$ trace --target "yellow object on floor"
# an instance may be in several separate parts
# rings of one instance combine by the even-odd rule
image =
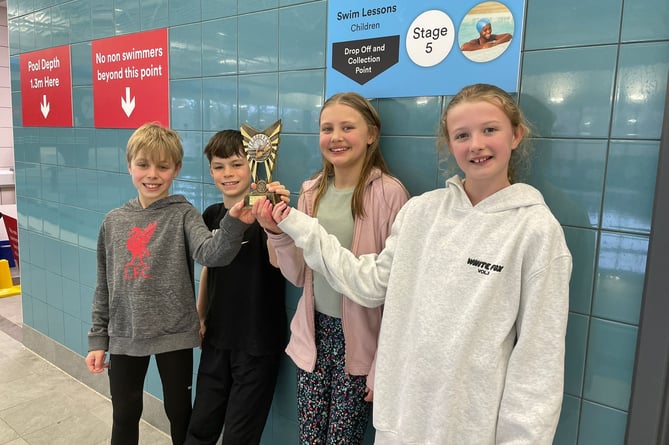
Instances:
[[[17,295],[21,293],[21,285],[14,285],[9,266],[8,260],[4,259],[0,259],[0,298],[12,296]]]

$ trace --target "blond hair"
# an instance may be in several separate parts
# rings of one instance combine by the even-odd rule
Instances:
[[[445,162],[450,156],[448,148],[449,135],[447,125],[447,115],[452,108],[464,102],[474,102],[485,101],[497,107],[508,117],[515,135],[520,129],[522,137],[517,148],[512,151],[507,174],[510,183],[516,182],[522,173],[526,173],[529,164],[530,148],[527,142],[531,134],[531,130],[519,106],[510,94],[495,85],[487,84],[474,84],[462,88],[452,99],[445,109],[440,122],[439,151],[442,158],[441,162]]]
[[[134,159],[141,154],[148,159],[156,162],[167,160],[172,161],[176,167],[180,166],[182,162],[184,153],[180,137],[177,132],[169,128],[164,127],[155,122],[144,124],[135,130],[127,142],[126,153],[126,158],[129,165]]]

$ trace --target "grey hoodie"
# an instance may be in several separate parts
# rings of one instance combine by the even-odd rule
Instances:
[[[225,266],[233,260],[239,250],[247,225],[228,215],[221,221],[220,228],[215,235],[207,228],[198,210],[181,195],[172,195],[143,209],[137,198],[107,214],[99,232],[97,252],[97,280],[92,311],[92,326],[89,332],[89,350],[105,350],[115,354],[142,356],[195,347],[199,344],[199,323],[195,304],[193,259],[208,267]]]
[[[426,445],[467,444],[551,445],[561,409],[569,286],[572,264],[561,227],[537,190],[527,184],[513,184],[472,206],[457,175],[447,181],[446,188],[435,190],[409,200],[399,212],[383,252],[355,257],[322,229],[315,220],[293,209],[279,226],[303,251],[307,265],[324,274],[333,287],[362,305],[373,306],[385,303],[379,339],[374,397],[374,425],[376,429],[376,444],[419,444]]]

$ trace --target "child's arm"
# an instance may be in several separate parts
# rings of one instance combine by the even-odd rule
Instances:
[[[233,206],[229,210],[228,214],[246,224],[252,224],[255,220],[255,216],[253,215],[252,208],[246,208],[243,200],[238,202]]]
[[[499,443],[538,444],[548,444],[552,442],[559,419],[564,387],[565,334],[568,318],[569,284],[572,267],[571,258],[563,242],[552,241],[563,236],[561,230],[556,228],[553,236],[545,235],[546,244],[553,244],[555,251],[554,258],[541,272],[523,280],[516,324],[517,336],[506,371],[503,397],[500,404],[496,437]],[[548,247],[536,243],[532,247],[539,251]]]
[[[507,33],[502,33],[504,34],[499,34],[491,36],[492,40],[493,40],[495,45],[507,42],[511,40],[512,36],[511,34]]]
[[[270,264],[276,268],[279,268],[279,265],[276,251],[270,241],[268,239],[267,244],[267,246]]]
[[[357,257],[349,250],[341,246],[337,238],[333,235],[329,235],[319,223],[317,219],[310,217],[296,209],[292,209],[284,203],[278,203],[274,208],[272,216],[286,234],[293,238],[295,245],[303,250],[304,261],[314,270],[324,275],[330,285],[356,303],[368,307],[376,307],[382,305],[385,300],[387,285],[395,247],[393,234],[386,240],[386,246],[380,254],[365,254]]]
[[[241,247],[244,233],[249,226],[245,220],[234,217],[231,213],[237,206],[237,216],[242,211],[243,201],[239,202],[224,216],[219,225],[219,229],[213,234],[206,225],[198,211],[194,207],[188,218],[186,232],[191,248],[192,258],[203,266],[214,267],[220,267],[228,265],[237,255]],[[250,216],[250,211],[245,213]]]
[[[110,365],[106,360],[106,353],[109,343],[108,331],[109,319],[109,289],[107,281],[107,261],[105,237],[105,224],[103,223],[100,229],[97,242],[97,283],[93,298],[91,321],[92,325],[88,334],[88,347],[89,351],[86,357],[85,362],[91,373],[100,373]]]
[[[200,324],[200,331],[199,329],[200,341],[202,342],[206,329],[205,321],[206,319],[208,301],[207,292],[207,267],[202,267],[198,290],[197,310]]]
[[[263,227],[268,235],[268,243],[276,254],[276,262],[285,278],[296,287],[300,287],[304,286],[305,265],[302,251],[296,247],[292,239],[283,233],[278,227],[272,215],[272,210],[274,206],[268,200],[262,199],[254,203],[253,211],[259,224]],[[285,204],[289,202],[289,192],[281,186],[284,192],[281,203]],[[298,206],[303,204],[301,195]]]

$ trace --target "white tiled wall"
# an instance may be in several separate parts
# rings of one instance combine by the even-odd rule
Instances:
[[[7,9],[5,5],[0,8],[0,169],[14,168],[14,159],[12,121],[9,55],[7,16]],[[14,187],[1,186],[0,189],[0,204],[11,204],[15,203],[15,192]]]

